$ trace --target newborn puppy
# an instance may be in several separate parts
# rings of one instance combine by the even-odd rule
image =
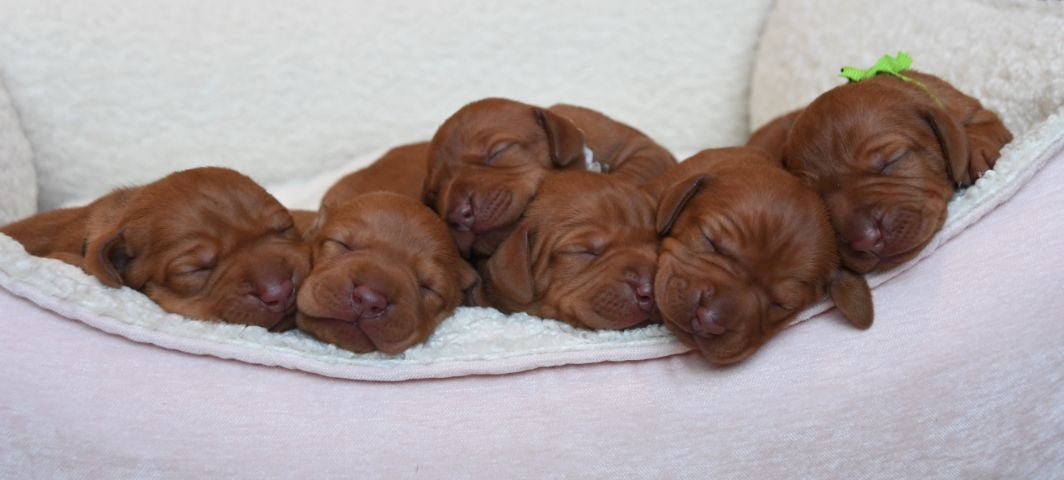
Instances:
[[[698,350],[705,359],[714,364],[730,364],[746,358],[786,326],[799,311],[822,298],[827,291],[841,313],[855,326],[866,329],[872,322],[871,294],[864,278],[839,267],[833,233],[823,203],[815,193],[754,148],[705,149],[647,185],[648,191],[661,194],[657,217],[657,228],[662,237],[655,281],[655,298],[666,325],[682,342]]]
[[[476,286],[478,277],[471,267],[461,259],[442,221],[429,209],[412,198],[389,192],[374,192],[355,196],[344,202],[323,207],[318,220],[320,226],[309,239],[313,249],[313,269],[298,294],[298,327],[319,339],[359,353],[377,350],[389,354],[397,354],[426,339],[435,329],[463,300],[463,293]]]
[[[868,80],[841,85],[821,95],[802,111],[788,114],[793,122],[782,150],[786,167],[823,196],[838,237],[843,264],[858,272],[890,269],[918,255],[944,223],[950,198],[956,186],[967,186],[992,167],[1012,137],[997,115],[939,78],[914,71],[904,72],[913,82],[883,74]],[[778,119],[752,135],[751,142],[763,145],[778,136],[762,130],[776,129],[788,121]]]
[[[464,256],[489,256],[506,237],[551,170],[599,170],[635,184],[641,184],[675,164],[675,160],[667,151],[640,132],[592,110],[568,105],[559,105],[545,109],[505,99],[488,98],[464,106],[442,124],[432,140],[428,155],[428,177],[424,190],[424,200],[446,220]]]
[[[288,211],[261,187],[240,173],[225,168],[205,167],[177,172],[142,187],[118,189],[84,207],[45,212],[0,229],[23,244],[30,254],[57,258],[78,266],[110,287],[128,286],[142,292],[166,310],[197,319],[254,325],[278,330],[288,327],[295,312],[295,291],[309,269],[309,253],[301,241]]]
[[[557,172],[547,176],[523,218],[494,254],[478,265],[483,278],[482,298],[484,306],[493,306],[505,312],[525,311],[544,318],[554,318],[576,326],[595,329],[624,329],[655,319],[652,288],[657,244],[651,200],[630,183],[614,178],[589,172]]]

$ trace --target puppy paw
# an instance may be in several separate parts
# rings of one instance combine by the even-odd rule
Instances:
[[[969,143],[969,154],[968,183],[973,182],[994,167],[1001,154],[1001,148],[1012,140],[1013,136],[996,115],[988,110],[980,110],[965,127]]]

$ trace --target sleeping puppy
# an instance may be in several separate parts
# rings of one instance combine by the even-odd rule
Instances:
[[[377,350],[387,354],[397,354],[425,340],[435,329],[464,300],[464,293],[476,286],[478,278],[474,270],[461,259],[443,222],[429,209],[413,198],[389,192],[378,191],[355,196],[346,201],[331,204],[319,213],[319,227],[312,230],[309,241],[313,249],[313,269],[298,293],[298,327],[319,339],[359,353]]]
[[[929,242],[944,223],[954,188],[968,186],[993,166],[1012,136],[997,115],[939,78],[911,70],[903,72],[914,82],[883,74],[868,80],[841,85],[821,95],[802,111],[790,113],[766,125],[751,137],[750,143],[782,154],[786,167],[824,197],[838,237],[843,264],[856,271],[887,270],[915,257]],[[791,123],[787,135],[774,134]]]
[[[656,319],[652,289],[657,247],[653,211],[649,197],[629,183],[609,176],[576,171],[550,173],[530,204],[524,217],[491,257],[481,261],[478,266],[483,278],[481,298],[483,306],[493,306],[507,313],[522,311],[545,318],[554,318],[575,326],[594,329],[623,329]]]
[[[698,350],[705,359],[714,364],[730,364],[748,357],[783,328],[803,308],[821,299],[827,291],[843,316],[860,329],[871,325],[873,315],[870,291],[863,277],[839,267],[833,233],[823,203],[818,196],[756,149],[739,147],[701,151],[646,186],[648,191],[661,195],[656,219],[658,231],[662,236],[655,281],[655,297],[666,326],[684,343]]]
[[[0,229],[23,244],[30,254],[61,259],[81,268],[109,287],[129,286],[147,295],[165,310],[193,318],[259,326],[275,330],[290,328],[295,311],[295,291],[309,270],[309,251],[302,243],[288,211],[261,187],[240,173],[225,168],[205,167],[177,172],[142,187],[118,189],[84,207],[63,209],[42,213]]]
[[[344,177],[330,188],[323,198],[317,218],[305,231],[313,250],[313,269],[299,293],[298,327],[322,340],[359,353],[377,350],[390,354],[397,354],[426,339],[445,318],[471,294],[479,279],[475,271],[460,257],[443,221],[430,209],[419,203],[421,187],[425,176],[427,142],[396,147],[367,167]],[[299,214],[302,222],[310,224],[309,215]]]
[[[635,184],[641,184],[675,164],[675,159],[667,151],[640,132],[592,110],[568,105],[559,105],[545,109],[505,99],[488,98],[464,106],[442,124],[432,140],[428,155],[428,177],[424,190],[424,201],[446,219],[464,257],[488,256],[506,238],[547,175],[552,170],[599,170]]]

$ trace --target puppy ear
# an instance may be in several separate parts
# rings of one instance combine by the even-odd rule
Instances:
[[[710,179],[705,173],[685,178],[667,188],[658,201],[658,207],[656,217],[656,229],[660,237],[668,234],[680,213],[689,201],[704,185]]]
[[[521,304],[527,304],[532,302],[534,295],[534,283],[532,271],[531,252],[531,230],[527,225],[523,225],[513,232],[499,247],[486,262],[484,266],[484,274],[485,288],[490,287],[487,293],[492,296],[503,296],[506,300]]]
[[[957,186],[966,186],[971,184],[974,179],[970,178],[969,171],[969,155],[967,141],[963,128],[945,110],[929,104],[921,113],[923,120],[927,123],[934,134],[939,145],[945,162],[947,175]]]
[[[459,285],[463,293],[462,305],[483,306],[481,287],[481,283],[480,276],[472,266],[463,260],[459,259],[457,271]]]
[[[128,250],[124,230],[116,229],[98,238],[94,239],[87,244],[82,267],[85,272],[95,277],[102,283],[110,287],[118,288],[124,284],[123,275],[127,270],[134,256]]]
[[[933,75],[910,70],[906,73],[915,80],[910,84],[922,90],[919,95],[928,102],[930,113],[924,115],[935,132],[940,144],[944,145],[943,150],[953,147],[947,159],[947,167],[950,179],[960,186],[970,185],[982,174],[993,167],[1000,155],[1001,149],[1012,140],[1012,134],[1005,126],[998,115],[984,107],[977,99],[962,92],[947,82]],[[953,120],[952,126],[941,120],[947,116]]]
[[[585,144],[584,134],[578,129],[572,121],[548,110],[535,107],[534,111],[538,122],[545,132],[548,139],[551,160],[556,167],[566,167],[575,163],[579,164],[584,161],[584,155],[583,148]]]
[[[863,275],[857,274],[845,268],[840,267],[828,286],[829,295],[839,312],[854,326],[860,329],[867,329],[873,324],[874,312],[871,293],[868,285]]]

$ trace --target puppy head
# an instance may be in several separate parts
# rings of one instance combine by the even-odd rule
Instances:
[[[387,192],[363,194],[321,212],[321,227],[310,240],[313,250],[313,269],[298,294],[298,326],[320,339],[359,353],[377,350],[389,354],[397,354],[426,339],[435,329],[464,300],[464,294],[476,285],[478,278],[472,268],[460,258],[442,221],[430,210],[411,198]]]
[[[955,99],[973,100],[962,95],[931,94],[914,83],[883,75],[872,79],[840,86],[818,97],[796,119],[786,147],[785,160],[787,167],[823,196],[839,239],[842,261],[847,267],[859,272],[889,269],[912,258],[927,245],[945,221],[948,203],[955,186],[969,183],[969,148],[964,129],[948,110],[954,109]]]
[[[817,195],[755,150],[734,148],[703,152],[682,163],[688,172],[664,191],[658,210],[658,226],[662,239],[655,282],[657,303],[667,327],[683,342],[699,350],[703,357],[715,364],[730,364],[746,358],[787,325],[788,321],[803,308],[821,299],[827,291],[838,298],[839,308],[850,321],[863,328],[871,324],[871,300],[867,285],[858,275],[839,273],[832,230],[823,206]]]
[[[563,168],[583,168],[583,135],[571,121],[548,110],[504,99],[493,98],[478,101],[463,107],[443,123],[432,140],[428,157],[429,168],[423,198],[447,223],[464,256],[488,256],[508,234],[525,209],[549,170]]]
[[[247,177],[229,169],[206,167],[178,172],[131,191],[127,205],[90,229],[83,269],[111,287],[125,285],[143,292],[165,310],[193,318],[278,328],[288,324],[295,312],[295,291],[309,269],[309,252],[302,242],[288,211],[262,188]]]
[[[491,257],[480,264],[484,279],[483,298],[491,305],[507,311],[525,311],[542,317],[558,319],[579,327],[599,329],[624,329],[655,319],[652,288],[657,244],[650,201],[642,192],[624,182],[604,175],[584,172],[562,172],[553,174],[544,182],[520,224]]]

